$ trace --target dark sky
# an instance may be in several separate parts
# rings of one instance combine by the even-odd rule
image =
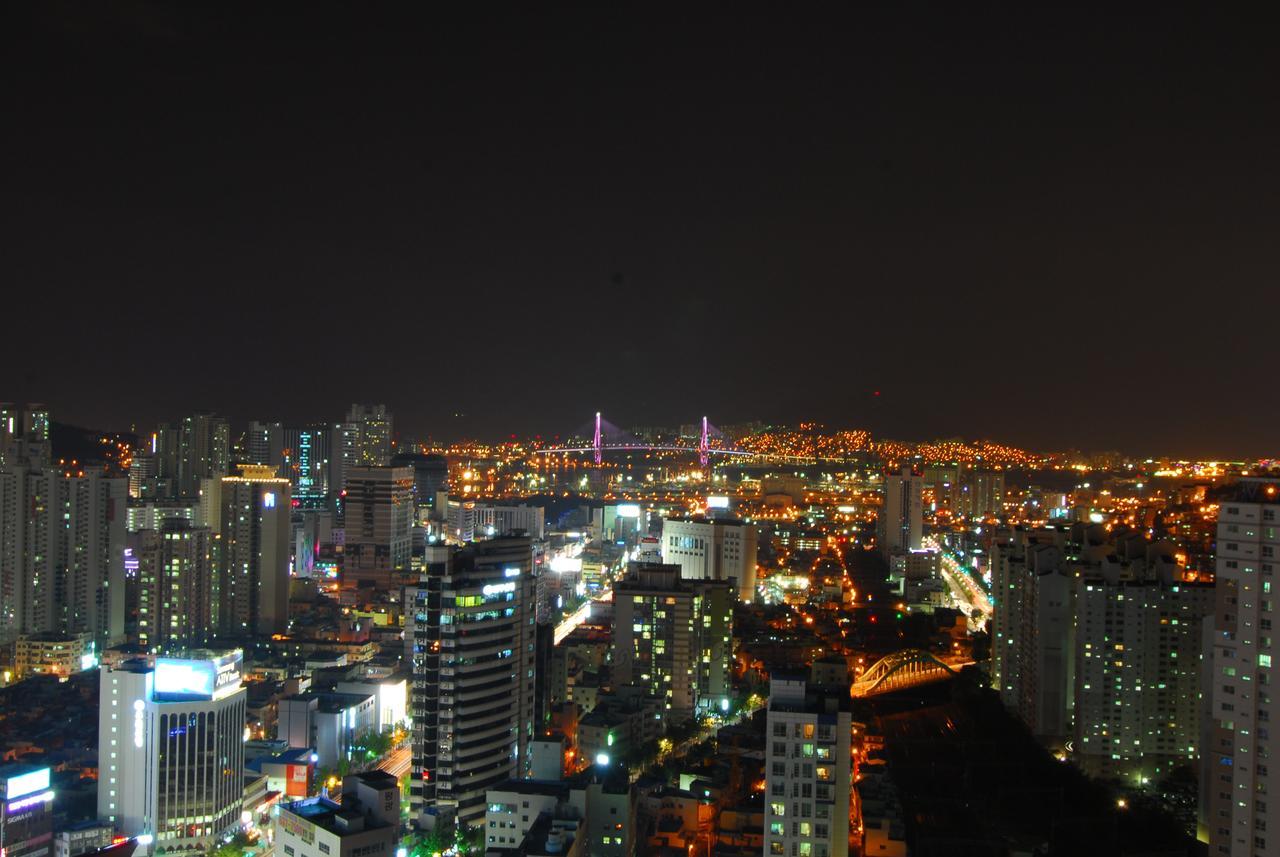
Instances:
[[[570,431],[598,408],[617,424],[813,419],[906,439],[964,434],[1043,448],[1081,447],[1192,455],[1280,454],[1274,356],[1280,207],[1280,75],[1270,27],[1229,12],[1014,10],[979,4],[908,5],[884,13],[784,3],[754,15],[725,4],[693,14],[679,6],[594,4],[558,11],[493,4],[428,4],[413,19],[362,3],[349,9],[134,3],[7,3],[0,13],[4,61],[0,250],[4,358],[0,398],[47,400],[62,420],[108,428],[140,427],[203,406],[245,419],[337,419],[351,400],[388,402],[402,431],[448,437]],[[475,18],[441,17],[445,5],[471,6]]]

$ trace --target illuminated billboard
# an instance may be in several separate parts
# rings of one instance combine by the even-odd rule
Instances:
[[[729,508],[729,496],[707,496],[706,508],[711,509],[720,509],[724,510]]]
[[[626,518],[639,518],[641,511],[639,505],[635,504],[619,504],[616,508],[616,516]]]
[[[549,564],[550,570],[557,573],[580,573],[582,570],[583,562],[580,557],[568,557],[559,555],[552,558]]]
[[[8,800],[13,800],[31,794],[48,789],[50,785],[50,768],[45,767],[29,772],[9,777],[5,782],[5,792],[4,797]]]
[[[242,681],[243,661],[243,652],[236,651],[213,659],[185,659],[160,657],[156,659],[153,688],[154,698],[160,701],[168,700],[217,699],[239,690]]]

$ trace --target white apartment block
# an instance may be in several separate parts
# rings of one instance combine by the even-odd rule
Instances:
[[[805,679],[775,674],[771,681],[767,715],[765,845],[763,854],[790,857],[847,857],[850,815],[851,761],[850,753],[851,717],[844,699],[807,695]]]
[[[1238,481],[1233,497],[1220,501],[1217,540],[1216,575],[1218,594],[1211,663],[1212,675],[1211,728],[1205,731],[1209,745],[1202,750],[1205,820],[1211,857],[1271,857],[1280,851],[1280,769],[1272,776],[1271,714],[1273,710],[1273,661],[1278,654],[1275,643],[1276,568],[1280,551],[1280,479],[1246,478]]]

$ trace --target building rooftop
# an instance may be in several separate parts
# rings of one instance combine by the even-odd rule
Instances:
[[[1223,495],[1222,502],[1231,502],[1229,501],[1257,503],[1280,504],[1280,477],[1242,477]]]
[[[281,811],[288,811],[339,837],[389,827],[390,825],[374,816],[366,816],[360,806],[346,806],[335,802],[325,797],[318,796],[284,805]]]
[[[310,690],[282,698],[282,701],[317,701],[317,710],[326,713],[339,713],[352,707],[357,706],[372,698],[371,695],[365,694],[343,693],[328,691],[314,691]]]
[[[561,797],[566,795],[570,789],[569,783],[556,780],[514,779],[505,781],[491,788],[490,791],[505,792],[527,795],[539,795],[551,797]]]

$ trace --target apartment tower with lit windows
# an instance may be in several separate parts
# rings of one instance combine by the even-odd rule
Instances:
[[[764,854],[793,857],[847,857],[849,850],[850,792],[852,776],[851,761],[851,718],[848,695],[811,692],[803,675],[791,676],[776,672],[771,679],[766,722],[766,774]]]
[[[1210,723],[1203,736],[1209,745],[1202,748],[1202,827],[1208,834],[1210,857],[1270,857],[1280,849],[1280,764],[1269,757],[1276,746],[1270,740],[1275,674],[1273,664],[1277,658],[1275,618],[1277,567],[1280,562],[1280,478],[1241,478],[1229,496],[1220,500],[1216,545],[1217,608],[1212,633],[1212,653],[1207,659],[1211,678]],[[1270,772],[1271,764],[1278,764],[1275,777]]]

